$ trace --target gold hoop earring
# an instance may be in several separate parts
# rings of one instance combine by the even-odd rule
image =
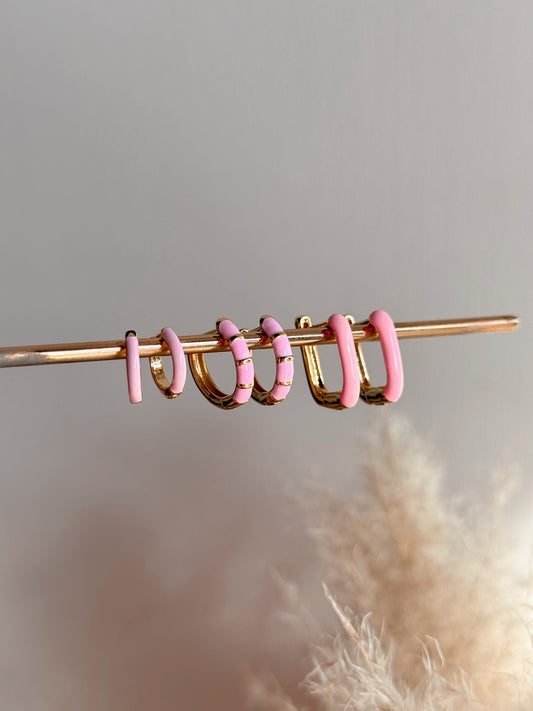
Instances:
[[[182,345],[178,337],[171,328],[165,326],[157,336],[170,350],[173,366],[173,377],[171,383],[165,374],[163,366],[163,361],[160,355],[154,356],[150,356],[149,361],[151,373],[154,381],[160,392],[168,399],[173,399],[179,396],[182,392],[184,387],[186,376],[186,360]]]
[[[360,343],[355,343],[361,384],[361,399],[368,404],[375,405],[382,405],[392,402],[396,402],[402,394],[404,382],[403,367],[398,339],[393,321],[387,312],[380,310],[372,312],[367,322],[361,324],[363,328],[373,330],[379,337],[381,344],[387,375],[387,382],[385,386],[375,387],[371,385],[368,371]]]
[[[303,359],[308,382],[314,400],[321,406],[333,409],[342,409],[354,407],[359,397],[360,385],[357,369],[357,359],[351,327],[356,322],[352,315],[333,314],[327,323],[318,324],[318,327],[323,327],[324,331],[334,334],[337,340],[343,373],[343,387],[342,391],[329,392],[325,386],[323,374],[316,346],[301,346]],[[309,316],[300,316],[295,321],[296,328],[308,328],[313,325]]]
[[[254,380],[254,386],[251,397],[262,405],[268,406],[281,403],[286,397],[292,385],[294,373],[294,358],[288,337],[278,322],[272,316],[262,316],[257,330],[262,333],[265,342],[270,341],[276,358],[276,375],[273,387],[267,391],[260,383],[256,376]]]
[[[202,393],[212,404],[223,409],[234,409],[246,403],[250,398],[254,382],[254,373],[253,360],[244,337],[236,325],[227,319],[219,319],[215,330],[208,332],[218,334],[222,345],[228,344],[232,352],[235,361],[237,382],[233,394],[227,394],[221,391],[214,382],[207,368],[204,353],[192,353],[188,355],[189,363],[193,379]]]

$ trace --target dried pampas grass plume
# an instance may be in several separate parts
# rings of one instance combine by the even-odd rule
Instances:
[[[525,617],[529,615],[525,592],[509,574],[498,541],[498,517],[504,497],[500,495],[474,517],[462,517],[443,502],[440,490],[440,471],[427,453],[427,447],[402,423],[388,423],[370,447],[363,468],[364,490],[348,502],[325,489],[315,490],[310,501],[311,519],[322,557],[325,595],[338,619],[341,631],[335,638],[309,631],[310,671],[305,681],[310,707],[331,711],[529,711],[533,710],[532,645]],[[255,679],[250,690],[250,707],[258,711],[301,711],[272,680],[267,683]]]

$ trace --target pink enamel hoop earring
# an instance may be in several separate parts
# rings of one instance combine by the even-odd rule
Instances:
[[[318,324],[319,327],[323,327],[325,332],[330,331],[336,336],[343,373],[343,386],[342,391],[329,392],[325,387],[323,374],[316,346],[301,346],[303,359],[310,390],[315,401],[320,405],[328,408],[337,409],[352,408],[358,400],[360,389],[360,383],[357,371],[357,359],[351,326],[356,323],[352,315],[333,314],[326,323]],[[308,328],[313,325],[309,316],[300,316],[295,321],[296,328]]]
[[[126,332],[125,336],[126,364],[128,388],[130,402],[134,404],[142,402],[142,389],[140,369],[139,344],[137,336],[135,331],[131,330]]]
[[[238,328],[229,319],[218,319],[216,330],[208,332],[218,334],[222,345],[228,344],[235,360],[237,382],[233,393],[229,395],[222,392],[215,384],[207,368],[204,353],[192,353],[188,355],[189,363],[193,379],[204,396],[216,406],[225,409],[233,409],[246,403],[250,398],[254,382],[254,373],[253,360],[244,337]]]
[[[165,374],[163,366],[163,361],[161,356],[151,356],[149,360],[152,377],[157,387],[164,396],[169,399],[173,399],[179,396],[183,390],[186,378],[186,360],[182,345],[178,337],[171,328],[165,327],[161,331],[156,338],[169,347],[173,365],[173,378],[171,384]]]
[[[276,360],[276,375],[274,385],[270,391],[265,390],[255,376],[254,381],[254,386],[252,390],[252,398],[262,405],[277,405],[285,399],[292,385],[294,373],[294,358],[288,337],[278,322],[272,316],[263,316],[260,321],[259,331],[263,333],[265,342],[271,342]]]
[[[397,401],[402,394],[404,382],[403,368],[398,339],[393,321],[385,311],[378,310],[373,312],[366,323],[362,324],[363,328],[371,327],[379,337],[381,344],[387,375],[387,385],[380,387],[372,387],[360,343],[356,344],[361,384],[361,397],[367,404],[380,405]]]

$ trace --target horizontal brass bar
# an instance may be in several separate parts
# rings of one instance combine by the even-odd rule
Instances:
[[[53,344],[36,346],[25,346],[0,348],[0,368],[65,363],[86,362],[125,359],[125,343],[123,339],[111,341]],[[395,327],[399,339],[508,331],[515,330],[519,324],[519,319],[515,316],[495,316],[464,319],[454,319],[431,321],[397,323]],[[324,333],[321,327],[309,327],[311,328],[286,330],[291,346],[318,345],[335,343],[336,339],[332,334]],[[221,346],[215,335],[211,334],[180,336],[185,353],[207,353],[229,351],[229,346]],[[157,355],[164,356],[169,355],[169,350],[156,338],[139,339],[139,350],[141,359]],[[352,328],[354,340],[360,342],[377,340],[378,336],[374,332],[356,323]],[[272,347],[270,342],[265,343],[257,332],[244,332],[243,336],[250,349],[264,349]]]

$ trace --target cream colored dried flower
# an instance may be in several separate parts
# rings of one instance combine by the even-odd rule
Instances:
[[[311,670],[305,681],[311,706],[326,711],[531,711],[533,707],[533,686],[530,670],[533,654],[526,621],[529,611],[524,592],[508,573],[498,543],[496,522],[503,497],[494,497],[495,505],[479,511],[475,521],[460,516],[442,501],[439,469],[427,454],[427,448],[404,424],[388,424],[370,448],[363,468],[365,487],[353,500],[345,501],[326,489],[315,490],[311,500],[311,520],[322,556],[325,593],[340,622],[341,630],[337,637],[309,633]],[[252,708],[276,711],[292,711],[296,708],[278,687],[266,690],[256,681]]]

